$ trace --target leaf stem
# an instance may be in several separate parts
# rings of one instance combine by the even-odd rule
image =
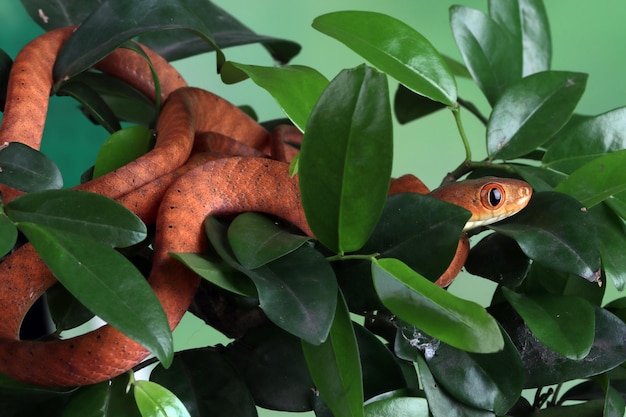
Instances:
[[[325,258],[329,262],[351,260],[362,260],[375,261],[378,256],[380,256],[380,253],[366,254],[358,254],[346,255],[341,253]]]
[[[453,107],[452,106],[451,110],[454,116],[456,124],[464,146],[466,155],[465,160],[470,162],[472,158],[471,154],[471,150],[468,139],[465,132],[461,119],[460,112],[460,107],[461,106],[457,105]]]

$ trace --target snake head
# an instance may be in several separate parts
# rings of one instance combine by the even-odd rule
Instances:
[[[500,221],[517,213],[527,205],[532,195],[532,189],[529,184],[521,180],[493,177],[484,177],[477,179],[473,179],[444,185],[431,192],[432,196],[439,199],[462,207],[470,211],[472,215],[462,230],[467,231],[478,227],[488,225]]]

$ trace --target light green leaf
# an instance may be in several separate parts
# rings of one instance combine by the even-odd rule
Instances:
[[[142,417],[190,417],[189,413],[182,402],[170,391],[160,385],[150,381],[139,380],[134,382],[133,387],[133,391],[137,405],[141,413]]]
[[[147,153],[154,145],[154,135],[150,130],[143,126],[130,126],[115,132],[103,143],[96,157],[93,174],[93,178],[97,178],[121,167]]]

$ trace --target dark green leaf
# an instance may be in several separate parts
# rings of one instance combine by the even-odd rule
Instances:
[[[82,387],[73,393],[69,402],[62,412],[61,417],[73,417],[77,416],[88,417],[116,417],[120,416],[129,417],[136,417],[140,416],[138,409],[132,395],[126,393],[127,381],[127,376],[123,375],[122,377],[96,384]]]
[[[220,261],[214,261],[205,256],[192,253],[170,253],[171,256],[184,264],[201,277],[214,284],[233,293],[249,297],[257,297],[256,289],[251,281],[241,273]]]
[[[401,84],[399,84],[394,97],[394,111],[397,119],[400,124],[404,124],[420,118],[442,109],[445,108],[445,105],[415,93],[405,87]]]
[[[624,288],[626,283],[626,227],[623,222],[604,204],[600,204],[589,210],[590,216],[595,228],[597,235],[601,237],[598,241],[603,270],[606,278],[611,280],[617,289],[621,292]]]
[[[124,0],[108,0],[100,5],[80,26],[59,52],[54,69],[54,80],[62,80],[71,77],[87,69],[126,41],[140,34],[157,30],[182,29],[190,30],[202,38],[217,51],[217,58],[218,68],[225,60],[223,54],[218,48],[211,36],[211,32],[206,26],[200,16],[208,3],[191,0],[138,0],[131,2]]]
[[[459,298],[430,282],[397,259],[388,258],[372,263],[372,273],[376,289],[383,304],[397,316],[443,342],[467,351],[487,353],[497,351],[503,347],[503,338],[496,321],[478,304]]]
[[[457,93],[455,80],[446,62],[426,38],[406,24],[392,17],[378,13],[363,11],[342,11],[319,16],[313,22],[314,28],[340,41],[366,59],[372,64],[415,92],[451,107],[456,103]]]
[[[239,262],[245,267],[251,269],[257,268],[277,259],[297,249],[311,239],[307,236],[292,234],[282,229],[266,216],[258,213],[251,212],[241,214],[234,219],[228,230],[228,236],[230,245]]]
[[[487,147],[490,158],[507,159],[513,159],[532,151],[547,141],[553,135],[563,127],[572,114],[585,89],[587,74],[558,71],[547,71],[534,74],[524,78],[506,90],[495,104],[487,126]]]
[[[519,80],[522,73],[522,67],[520,45],[515,43],[509,34],[495,21],[480,11],[461,6],[451,6],[450,11],[450,22],[454,38],[466,65],[473,78],[485,95],[492,106],[496,103],[506,88]]]
[[[18,223],[19,228],[34,246],[40,256],[56,277],[71,293],[96,315],[150,350],[165,364],[171,363],[173,352],[172,336],[166,316],[159,301],[145,279],[129,261],[109,246],[78,235],[31,223]]]
[[[119,203],[102,195],[76,190],[48,190],[23,195],[11,201],[6,207],[6,213],[15,222],[28,222],[81,236],[81,237],[104,243],[116,247],[126,247],[140,242],[146,238],[147,228],[139,218]]]
[[[334,251],[352,251],[360,249],[375,227],[385,202],[388,190],[392,164],[392,124],[387,83],[384,75],[364,66],[342,71],[329,85],[322,95],[310,117],[303,141],[299,161],[299,179],[303,204],[309,226],[323,245]]]
[[[232,81],[239,81],[237,74],[243,72],[245,76],[250,77],[253,82],[271,94],[288,117],[301,131],[305,130],[309,116],[323,91],[328,86],[328,81],[323,75],[313,68],[296,65],[280,67],[266,67],[242,64],[229,61],[223,67],[221,73],[222,81],[231,82],[228,77],[236,77]]]
[[[334,272],[322,254],[310,246],[304,245],[289,254],[258,268],[244,271],[253,281],[257,289],[260,306],[270,320],[283,329],[312,344],[318,344],[325,341],[331,328],[336,301],[337,288]]]
[[[519,294],[507,289],[502,288],[504,296],[524,320],[530,330],[545,345],[556,352],[570,359],[579,360],[587,356],[591,348],[595,331],[595,317],[592,305],[581,298],[572,296],[541,294]]]
[[[130,126],[113,133],[102,145],[96,157],[94,167],[93,178],[97,178],[121,167],[143,155],[149,151],[154,146],[154,137],[152,132],[144,126]]]
[[[311,403],[313,382],[309,373],[302,349],[300,340],[276,327],[269,326],[252,329],[244,336],[228,346],[224,354],[244,379],[256,404],[261,407],[269,409],[293,412],[301,412],[310,411],[312,407]]]
[[[426,359],[429,367],[435,378],[442,387],[457,399],[463,403],[479,409],[493,410],[498,416],[507,412],[515,403],[521,394],[524,381],[524,375],[522,362],[516,348],[504,332],[504,348],[500,351],[488,354],[475,354],[456,349],[446,344],[439,345],[435,355]]]
[[[189,413],[182,402],[170,391],[163,387],[151,381],[140,380],[133,383],[133,391],[137,405],[141,413],[142,417],[190,417]]]
[[[590,208],[611,196],[618,194],[626,190],[626,170],[623,169],[626,163],[626,149],[620,151],[614,152],[597,158],[573,172],[568,178],[557,186],[555,190],[572,196],[580,201],[585,207]]]
[[[16,227],[10,219],[4,214],[0,207],[0,259],[12,250],[17,240],[18,232]]]
[[[5,104],[10,71],[12,66],[12,60],[10,56],[2,49],[0,49],[0,111],[4,112],[4,108]]]
[[[191,416],[195,417],[217,415],[236,417],[256,417],[257,415],[254,402],[241,376],[223,355],[212,349],[198,349],[184,351],[177,354],[171,366],[167,370],[160,365],[151,372],[150,380],[168,389],[181,400]]]
[[[339,296],[332,326],[328,339],[320,345],[312,345],[303,341],[302,346],[306,361],[313,380],[322,398],[335,416],[350,417],[364,417],[363,404],[364,399],[361,368],[357,344],[349,312],[342,296]]]
[[[572,273],[594,282],[599,279],[600,260],[595,231],[589,215],[582,209],[578,201],[560,193],[550,192],[534,193],[529,205],[516,215],[489,227],[516,240],[526,255],[535,261],[559,271]]]
[[[99,96],[97,92],[88,85],[79,81],[71,80],[63,84],[55,93],[60,96],[68,96],[72,97],[79,102],[84,110],[90,115],[94,122],[101,125],[111,134],[121,129],[119,121],[112,110],[103,98]]]
[[[573,416],[580,417],[597,417],[602,415],[604,406],[602,401],[591,401],[568,406],[558,406],[546,408],[538,411],[533,417],[569,417]]]
[[[429,405],[424,398],[405,396],[403,391],[398,393],[387,393],[370,401],[365,404],[364,411],[366,417],[386,417],[390,416],[397,417],[429,417]]]
[[[605,393],[604,404],[603,417],[623,417],[625,412],[625,405],[624,400],[620,394],[612,385],[608,375],[604,374],[595,378],[602,388]]]
[[[215,4],[205,0],[194,0],[187,3],[192,11],[198,13],[201,20],[211,34],[215,42],[220,48],[224,48],[255,43],[261,43],[276,61],[282,64],[289,62],[301,49],[299,45],[292,41],[257,34],[253,32],[234,17]],[[181,30],[171,30],[164,32],[154,32],[142,34],[138,40],[158,53],[169,61],[176,60],[214,50],[211,45],[187,31]]]
[[[566,178],[566,175],[553,170],[539,167],[524,165],[511,164],[510,167],[523,179],[530,184],[534,192],[551,191],[561,182]]]
[[[56,284],[46,291],[46,299],[51,316],[56,328],[56,332],[60,332],[64,330],[72,329],[85,323],[94,317],[94,314],[75,298],[66,288],[59,284]]]
[[[53,8],[49,0],[20,0],[22,4],[34,22],[47,31],[61,27],[79,25],[103,0],[84,0],[80,1],[70,0],[55,0]]]
[[[18,142],[12,142],[8,144],[0,144],[0,183],[28,192],[39,191],[49,189],[57,189],[63,187],[63,180],[60,172],[53,161],[40,152],[33,149],[28,146]]]
[[[626,148],[626,107],[622,107],[591,118],[587,118],[571,127],[549,146],[542,161],[544,166],[567,173],[571,173],[585,164],[605,154]]]
[[[204,222],[204,228],[210,243],[217,254],[221,259],[225,261],[227,265],[236,270],[245,273],[246,269],[239,264],[229,244],[227,236],[227,225],[223,224],[220,220],[212,216],[208,216]]]
[[[517,44],[516,49],[521,50],[523,66],[522,76],[526,76],[537,72],[549,70],[552,52],[549,26],[547,14],[542,0],[519,0],[507,1],[489,0],[489,13],[491,17],[513,36],[513,41]]]
[[[588,355],[583,360],[574,360],[568,359],[556,353],[538,341],[521,319],[511,307],[502,307],[490,310],[511,337],[521,356],[525,374],[524,388],[541,387],[596,375],[616,367],[626,360],[626,353],[623,348],[626,341],[626,325],[618,318],[604,309],[594,306],[595,314],[595,332],[593,345]]]
[[[451,397],[449,393],[444,390],[439,383],[435,380],[424,359],[418,355],[416,361],[420,377],[428,402],[429,409],[433,417],[495,417],[492,412],[485,410],[479,410],[468,406]]]

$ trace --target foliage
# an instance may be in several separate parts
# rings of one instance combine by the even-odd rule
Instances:
[[[51,309],[59,333],[96,314],[153,351],[159,362],[148,382],[129,377],[135,400],[126,391],[128,374],[107,382],[66,391],[28,387],[5,378],[0,379],[0,404],[9,416],[30,415],[46,407],[48,415],[255,416],[257,407],[294,412],[313,410],[318,416],[520,416],[624,415],[626,343],[626,297],[602,306],[606,283],[623,290],[626,277],[626,196],[624,108],[588,117],[574,113],[586,86],[587,74],[550,70],[551,46],[547,17],[541,0],[488,1],[488,13],[460,6],[450,7],[450,27],[465,63],[454,62],[435,49],[418,31],[391,17],[371,12],[337,12],[314,18],[313,27],[357,52],[367,63],[341,72],[329,82],[316,69],[300,66],[262,67],[228,61],[222,48],[259,41],[280,63],[287,63],[300,49],[294,42],[256,34],[207,0],[147,0],[90,2],[59,0],[66,12],[48,15],[46,28],[83,23],[60,53],[55,69],[55,93],[72,95],[102,127],[114,133],[95,161],[96,176],[121,165],[150,148],[154,109],[147,99],[118,81],[84,70],[135,35],[171,60],[214,49],[217,67],[225,83],[250,78],[274,97],[289,119],[305,133],[300,156],[292,168],[298,171],[306,216],[317,240],[312,240],[252,213],[231,220],[208,218],[204,227],[212,248],[205,254],[171,254],[206,279],[204,284],[239,309],[264,313],[262,324],[241,330],[239,322],[219,331],[237,335],[230,345],[174,353],[171,336],[161,309],[136,266],[138,253],[149,251],[148,231],[140,221],[103,197],[63,189],[55,163],[30,148],[13,143],[0,151],[0,182],[29,192],[0,208],[0,256],[9,253],[18,242],[18,229],[32,243],[63,285],[88,309]],[[433,284],[449,262],[468,214],[465,210],[422,195],[403,194],[387,197],[393,154],[392,111],[404,124],[439,110],[450,111],[467,155],[446,180],[494,174],[525,179],[536,191],[528,207],[518,215],[478,231],[490,231],[474,244],[466,265],[469,272],[494,282],[497,288],[488,307],[457,297]],[[488,158],[474,161],[459,113],[467,111],[485,123]],[[457,94],[456,77],[470,76],[486,97],[492,110],[485,116]],[[21,0],[37,23],[49,0]],[[399,81],[393,103],[389,100],[388,78]],[[2,58],[0,86],[6,85],[8,59]],[[559,388],[568,381],[578,381],[564,394]],[[120,128],[129,119],[145,127]],[[204,320],[212,314],[195,311]],[[210,312],[211,304],[196,302]],[[71,87],[78,79],[85,88]]]

